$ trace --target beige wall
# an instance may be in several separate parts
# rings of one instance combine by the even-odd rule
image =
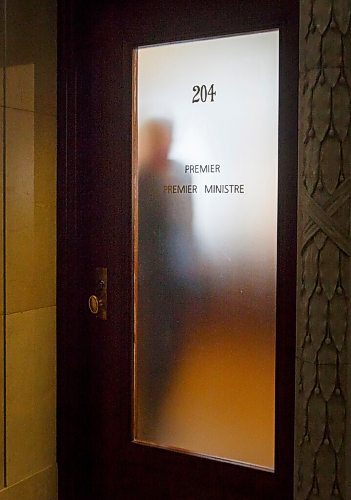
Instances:
[[[1,301],[0,359],[4,366],[0,366],[0,499],[37,500],[51,500],[56,498],[55,413],[56,395],[55,382],[55,311],[56,169],[56,6],[53,0],[0,0],[0,57],[4,70],[1,75],[0,90],[1,102],[0,135],[0,193],[4,195],[1,202],[0,235],[5,237],[0,243],[0,271],[5,280],[0,285],[5,294]]]

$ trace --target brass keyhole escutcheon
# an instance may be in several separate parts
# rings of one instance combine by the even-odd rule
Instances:
[[[92,295],[89,297],[88,304],[89,308],[92,314],[96,315],[99,311],[99,309],[102,305],[103,304],[101,298],[100,301],[96,295]]]
[[[103,320],[107,320],[107,268],[96,268],[94,272],[93,280],[94,286],[94,293],[89,297],[88,302],[88,306],[91,313],[97,318]]]

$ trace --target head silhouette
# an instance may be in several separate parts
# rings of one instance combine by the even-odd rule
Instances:
[[[138,152],[139,164],[142,168],[146,168],[154,170],[161,171],[167,168],[167,164],[172,138],[172,125],[170,121],[154,119],[147,122],[141,128],[139,136],[139,147]]]

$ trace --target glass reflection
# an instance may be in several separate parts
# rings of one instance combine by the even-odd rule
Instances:
[[[274,466],[275,283],[276,253],[278,90],[278,31],[219,39],[144,48],[137,51],[138,82],[137,134],[135,208],[135,365],[134,430],[135,440],[270,468]],[[194,83],[206,81],[206,88],[194,103]]]

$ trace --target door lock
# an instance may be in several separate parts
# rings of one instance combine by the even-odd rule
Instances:
[[[103,320],[107,320],[107,268],[96,268],[95,273],[95,293],[89,297],[88,302],[88,306],[90,311],[95,317]]]
[[[98,314],[100,309],[103,305],[103,301],[100,299],[95,295],[91,295],[88,302],[89,308],[92,314]]]

